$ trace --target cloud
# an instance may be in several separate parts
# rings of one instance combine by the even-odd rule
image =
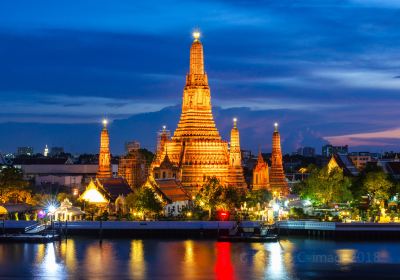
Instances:
[[[96,122],[104,116],[114,119],[126,118],[132,115],[148,112],[158,111],[166,106],[164,102],[138,100],[132,99],[128,100],[112,98],[85,96],[50,95],[38,93],[18,93],[24,96],[24,98],[13,99],[7,98],[4,93],[0,98],[2,102],[2,109],[0,113],[0,122],[26,122],[27,117],[30,122],[59,123],[85,123]]]
[[[399,146],[400,142],[400,128],[396,128],[388,130],[374,132],[360,133],[344,135],[332,136],[325,136],[324,139],[335,145],[340,145],[361,146],[365,145],[374,146]]]
[[[329,80],[341,86],[345,87],[349,87],[371,89],[398,90],[400,89],[400,80],[396,79],[396,74],[385,71],[375,71],[363,69],[350,70],[344,69],[334,69],[332,70],[318,70],[313,73],[314,76]]]
[[[384,8],[388,8],[399,9],[400,7],[400,2],[396,0],[353,0],[349,1],[351,2],[358,5],[362,7],[376,8],[377,7]]]
[[[269,124],[274,120],[282,121],[283,136],[288,140],[287,151],[301,144],[318,145],[326,141],[320,138],[325,135],[350,135],[355,132],[391,130],[398,125],[400,59],[397,48],[400,43],[399,19],[395,1],[336,1],[332,0],[230,1],[121,1],[115,4],[104,0],[76,2],[43,0],[39,3],[27,1],[22,5],[11,2],[0,3],[0,101],[2,105],[0,122],[20,122],[22,127],[29,127],[33,121],[39,126],[45,123],[61,124],[76,123],[91,125],[105,115],[114,120],[123,121],[133,116],[141,120],[119,132],[120,140],[138,126],[151,125],[150,135],[159,125],[155,116],[167,106],[180,104],[189,60],[190,34],[192,28],[199,27],[203,32],[206,70],[209,78],[213,105],[221,107],[223,113],[242,112],[241,125],[256,140],[244,140],[250,147],[257,142],[269,143]],[[222,122],[226,127],[222,131],[229,131],[231,116]],[[144,141],[154,141],[151,137],[139,136]],[[31,133],[32,141],[40,136]],[[171,120],[170,126],[177,123]]]

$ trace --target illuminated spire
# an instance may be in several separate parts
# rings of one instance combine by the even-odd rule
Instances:
[[[282,155],[281,146],[280,135],[278,131],[278,123],[275,123],[274,126],[275,127],[272,139],[272,150],[271,161],[270,180],[270,185],[274,194],[275,193],[280,196],[284,196],[288,195],[289,191],[288,182],[287,184],[285,173],[284,174]]]
[[[203,75],[205,74],[204,69],[204,62],[203,47],[199,39],[200,35],[200,31],[194,31],[193,34],[194,40],[191,47],[190,54],[190,69],[189,74],[199,75]]]
[[[241,166],[241,157],[240,142],[240,138],[239,131],[237,127],[237,118],[233,118],[233,127],[231,131],[230,151],[230,161],[231,165],[236,166]]]
[[[270,190],[269,177],[269,170],[268,163],[264,161],[261,150],[261,147],[259,147],[258,157],[257,159],[257,163],[253,170],[252,190],[266,189]]]
[[[206,138],[214,140],[222,140],[215,125],[214,120],[212,115],[211,96],[207,75],[204,69],[203,44],[197,39],[195,39],[192,44],[190,50],[190,60],[189,71],[186,77],[186,84],[183,92],[182,111],[179,123],[173,137],[176,141],[181,141],[185,138],[189,137],[190,138],[194,137],[202,139]],[[195,34],[195,38],[199,35]]]
[[[258,156],[257,161],[259,163],[264,163],[265,162],[262,155],[261,148],[259,148]]]
[[[233,118],[233,127],[231,131],[230,147],[229,154],[229,158],[230,162],[228,178],[228,185],[234,186],[240,188],[245,188],[246,185],[243,173],[242,164],[241,152],[240,143],[240,138],[239,131],[237,127],[237,118]]]
[[[108,120],[104,119],[102,120],[103,128],[101,132],[100,141],[99,161],[98,166],[97,178],[110,178],[112,177],[111,164],[111,157],[109,145],[109,136],[107,128]]]

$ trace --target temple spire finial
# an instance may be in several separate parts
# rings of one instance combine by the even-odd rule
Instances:
[[[233,127],[236,128],[237,128],[237,118],[235,118],[237,117],[233,118]]]
[[[105,129],[106,127],[107,129],[108,121],[105,117],[102,121],[102,123]]]
[[[277,132],[278,132],[278,124],[276,121],[274,124],[274,131]]]
[[[200,31],[197,29],[192,33],[192,37],[193,36],[195,43],[197,40],[198,42],[201,35]]]

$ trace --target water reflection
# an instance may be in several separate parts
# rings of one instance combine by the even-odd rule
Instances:
[[[143,241],[141,240],[132,240],[131,244],[130,257],[130,272],[131,276],[135,279],[145,279],[146,273],[146,264],[144,256],[144,248]]]
[[[283,256],[284,254],[283,250],[280,243],[279,242],[275,242],[273,243],[269,243],[265,245],[265,247],[268,252],[268,265],[265,276],[269,279],[287,279],[287,270],[285,269],[284,258]]]
[[[85,264],[84,269],[86,270],[85,274],[89,275],[94,278],[102,276],[103,277],[111,275],[116,272],[117,266],[113,243],[105,242],[100,245],[96,242],[93,242],[86,247],[86,248],[85,261],[84,259]]]
[[[50,278],[61,278],[65,273],[65,266],[62,259],[57,256],[57,252],[56,243],[51,243],[47,244],[40,244],[38,248],[36,258],[37,262],[36,266],[34,270],[34,276],[41,278],[45,277]]]
[[[60,250],[61,256],[64,260],[68,271],[75,271],[76,269],[77,263],[76,254],[75,241],[72,239],[69,240],[61,243]]]
[[[355,273],[361,270],[367,275],[372,275],[370,271],[384,275],[386,271],[391,271],[391,275],[398,275],[400,271],[400,242],[343,242],[299,239],[283,240],[279,243],[236,243],[216,242],[209,240],[180,240],[176,241],[148,240],[104,240],[103,245],[92,239],[69,239],[68,242],[44,244],[0,244],[0,277],[14,278],[83,279],[219,279],[302,279],[312,276],[316,279],[324,278],[323,275],[339,275],[338,273]]]
[[[182,273],[188,277],[188,279],[190,279],[194,278],[197,272],[197,269],[194,256],[194,241],[192,240],[188,240],[184,241],[184,251],[183,268]],[[201,255],[200,258],[201,260]]]
[[[217,243],[216,244],[216,249],[217,258],[215,266],[215,273],[216,279],[226,280],[235,279],[234,271],[231,259],[231,243],[225,242],[219,242]]]
[[[355,259],[355,255],[356,251],[351,249],[340,249],[336,251],[338,257],[338,261],[340,265],[344,265],[345,266],[354,263]]]

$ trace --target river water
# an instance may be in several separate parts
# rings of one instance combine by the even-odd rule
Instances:
[[[163,240],[147,239],[143,240],[117,239],[104,240],[101,246],[96,239],[73,238],[66,241],[47,244],[0,244],[0,279],[129,279],[380,279],[400,279],[400,242],[390,241],[350,241],[316,240],[300,238],[283,239],[278,243],[229,243],[206,240]]]

